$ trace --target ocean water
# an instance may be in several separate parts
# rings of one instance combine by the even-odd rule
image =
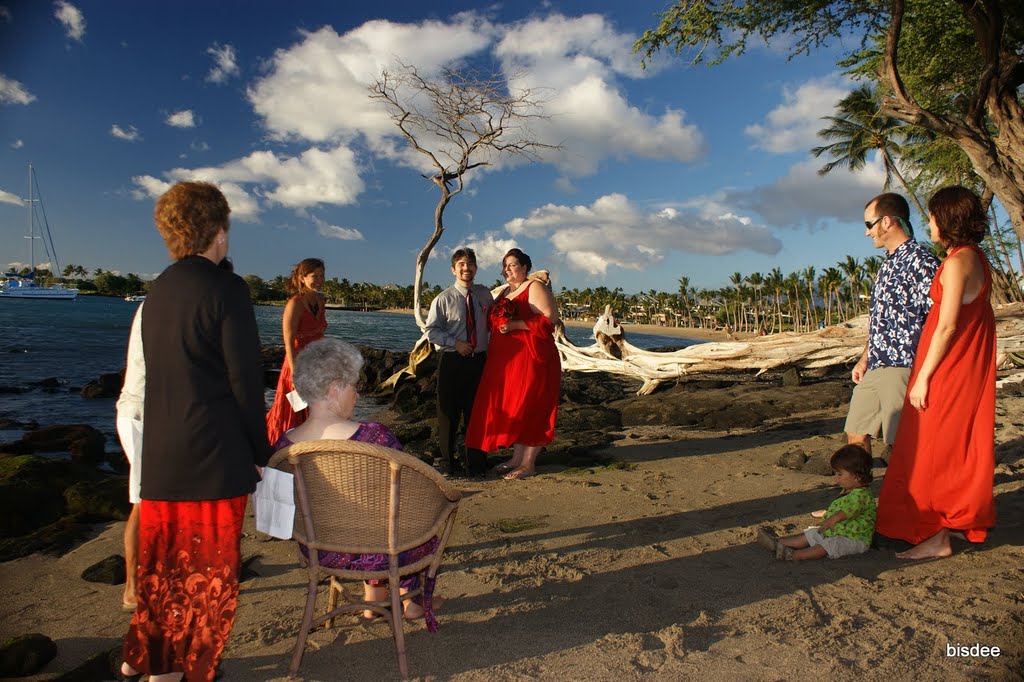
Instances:
[[[0,392],[0,417],[21,422],[34,421],[42,425],[85,423],[106,434],[108,450],[120,449],[116,436],[114,399],[85,399],[75,390],[104,373],[118,371],[124,367],[128,333],[138,304],[107,297],[81,296],[75,301],[30,301],[0,298],[0,387],[26,388],[22,393]],[[409,350],[421,335],[411,315],[327,310],[328,334],[354,343],[395,351]],[[281,306],[256,306],[256,315],[263,345],[281,344]],[[630,333],[629,341],[639,347],[678,346],[693,343],[674,337]],[[591,330],[586,328],[567,328],[567,335],[572,342],[582,346],[592,344]],[[21,438],[21,429],[0,430],[0,442]],[[36,384],[46,379],[57,379],[59,388],[42,388]],[[377,408],[368,403],[362,412],[364,419]],[[273,399],[273,391],[267,391],[268,406]]]

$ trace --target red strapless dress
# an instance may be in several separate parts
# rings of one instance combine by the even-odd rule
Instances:
[[[516,444],[531,446],[545,445],[553,441],[560,391],[561,368],[559,354],[553,338],[553,325],[543,314],[535,313],[528,304],[528,287],[517,297],[507,300],[503,293],[491,308],[489,315],[490,340],[485,368],[476,396],[465,440],[466,446],[489,452]],[[502,334],[497,329],[503,321],[500,312],[507,305],[514,318],[525,321],[529,329]],[[531,282],[526,287],[544,285]]]
[[[896,439],[879,498],[876,529],[880,534],[917,544],[946,528],[963,531],[970,542],[982,542],[995,521],[993,489],[994,465],[995,369],[996,340],[993,310],[989,301],[991,282],[986,256],[977,247],[967,246],[976,251],[985,268],[985,282],[979,296],[961,307],[950,348],[930,380],[926,409],[919,413],[905,400]],[[912,385],[925,358],[937,325],[942,294],[940,265],[929,293],[934,303],[924,325],[910,379]]]
[[[277,385],[274,403],[266,417],[269,443],[275,443],[284,432],[304,422],[306,418],[306,410],[296,413],[285,396],[294,389],[292,378],[292,368],[286,357],[282,365]],[[324,306],[321,304],[315,317],[307,308],[303,307],[297,331],[293,339],[293,352],[297,353],[308,344],[323,337],[327,326]]]

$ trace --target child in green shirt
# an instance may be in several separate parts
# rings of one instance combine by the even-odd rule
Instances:
[[[802,533],[776,539],[766,529],[759,530],[758,543],[774,548],[777,558],[788,560],[807,560],[828,557],[832,559],[866,552],[871,543],[876,519],[876,502],[867,486],[872,480],[872,460],[870,455],[858,445],[846,445],[838,450],[830,460],[837,482],[845,493],[830,504],[820,525],[809,528]]]

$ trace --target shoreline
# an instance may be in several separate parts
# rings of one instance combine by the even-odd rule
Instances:
[[[621,324],[627,339],[631,333],[671,337],[702,341],[731,341],[750,336],[753,334],[729,334],[722,330],[712,330],[703,328],[685,327],[675,327],[641,324]],[[593,329],[594,321],[574,320],[562,320],[563,324],[568,327]],[[413,315],[413,310],[409,308],[387,308],[375,312],[398,315]]]

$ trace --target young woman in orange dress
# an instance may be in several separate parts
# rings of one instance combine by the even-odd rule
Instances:
[[[275,443],[282,433],[302,423],[306,418],[306,410],[295,411],[286,396],[295,389],[292,377],[295,357],[301,349],[310,343],[324,337],[327,324],[325,314],[325,298],[320,291],[325,280],[325,266],[322,260],[315,258],[306,258],[296,265],[291,273],[290,289],[295,292],[286,305],[282,320],[282,332],[285,349],[285,357],[278,380],[274,403],[266,417],[268,439],[270,443]]]

